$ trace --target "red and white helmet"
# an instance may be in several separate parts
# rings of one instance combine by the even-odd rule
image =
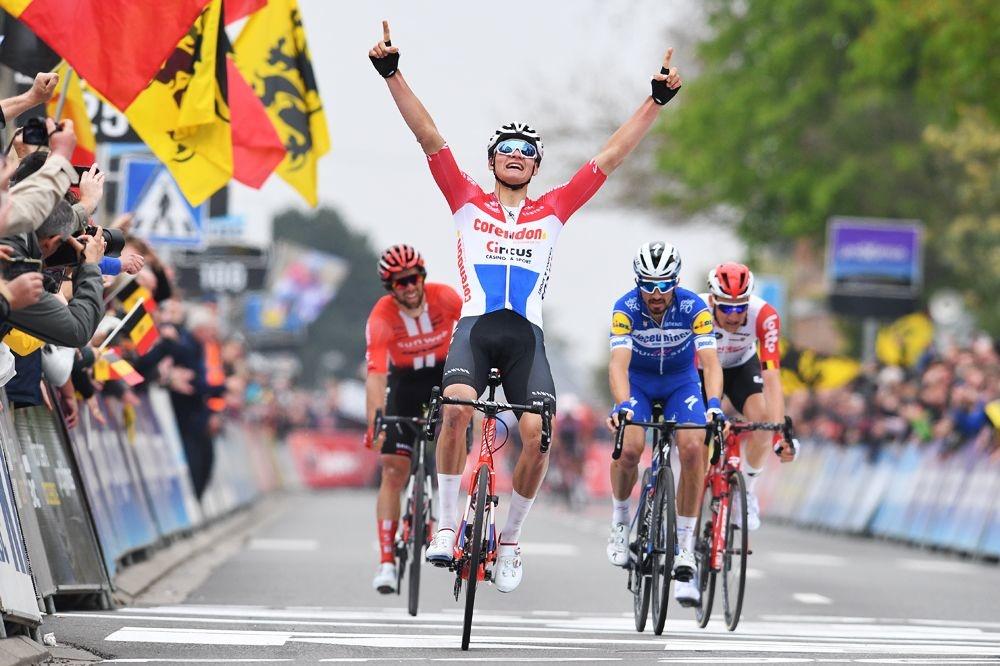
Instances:
[[[399,244],[388,247],[381,255],[378,264],[378,275],[383,282],[389,282],[394,275],[408,269],[417,268],[421,274],[426,275],[423,257],[413,247],[405,244]]]
[[[754,288],[754,276],[747,266],[734,262],[727,262],[717,266],[710,271],[708,278],[709,291],[716,299],[730,303],[743,303],[749,301]]]

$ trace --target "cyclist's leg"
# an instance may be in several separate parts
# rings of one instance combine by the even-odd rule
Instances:
[[[727,371],[727,394],[736,409],[751,421],[767,421],[767,410],[763,392],[763,377],[759,357],[754,355],[748,362]],[[748,491],[752,494],[757,478],[763,470],[770,452],[773,433],[769,431],[756,431],[750,433],[746,440],[743,455],[743,470],[747,479]]]
[[[638,467],[645,443],[645,433],[642,427],[627,427],[625,433],[621,458],[611,461],[610,472],[613,501],[616,502],[613,522],[628,522],[629,515],[628,504],[630,495],[638,477]],[[637,421],[649,421],[651,417],[651,399],[642,387],[646,384],[641,375],[630,374],[630,394],[636,401],[632,418]],[[618,520],[623,514],[626,520]],[[624,501],[624,508],[619,503]]]
[[[681,550],[691,551],[693,547],[694,531],[698,510],[698,504],[703,486],[706,469],[707,450],[704,444],[705,436],[702,430],[679,430],[676,439],[681,468],[677,497],[677,514],[678,540]],[[664,417],[668,419],[676,419],[678,423],[691,423],[702,424],[706,422],[704,404],[699,383],[693,378],[685,379],[681,377],[676,379],[676,386],[664,405]]]

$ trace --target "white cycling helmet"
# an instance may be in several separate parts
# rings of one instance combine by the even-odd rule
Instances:
[[[681,258],[675,247],[662,241],[654,241],[643,244],[638,250],[634,259],[633,266],[636,276],[643,280],[677,280],[681,269]]]
[[[544,153],[544,147],[539,134],[529,125],[525,123],[515,122],[507,123],[496,129],[494,133],[490,138],[488,142],[487,151],[488,158],[492,158],[497,144],[506,139],[515,138],[520,138],[533,144],[538,151],[537,163],[540,164],[542,158]]]

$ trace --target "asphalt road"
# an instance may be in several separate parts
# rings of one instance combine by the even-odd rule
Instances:
[[[717,618],[704,631],[696,628],[693,612],[673,605],[663,637],[635,633],[624,573],[606,563],[604,547],[610,511],[602,502],[575,516],[542,495],[521,535],[526,574],[520,589],[507,596],[481,587],[470,653],[459,651],[462,605],[451,596],[453,575],[427,566],[424,571],[420,616],[412,618],[405,613],[405,596],[381,596],[370,588],[376,562],[372,492],[311,493],[294,497],[276,519],[265,524],[209,572],[179,570],[172,575],[175,585],[202,579],[179,604],[137,606],[104,613],[68,613],[46,618],[44,628],[62,643],[76,645],[107,658],[108,663],[153,663],[484,662],[809,663],[1000,663],[1000,567],[886,543],[838,536],[767,524],[753,536],[747,596],[741,625],[731,634]]]

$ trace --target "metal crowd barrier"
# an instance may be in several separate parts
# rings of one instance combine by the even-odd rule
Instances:
[[[809,442],[805,445],[798,461],[793,464],[772,467],[757,486],[763,514],[800,525],[887,538],[991,559],[1000,557],[1000,461],[970,444],[955,452],[946,452],[936,444],[917,444],[886,446],[873,455],[866,446],[841,447],[833,444]]]
[[[36,632],[44,612],[54,612],[64,605],[110,608],[113,576],[124,566],[210,521],[248,504],[285,483],[275,444],[258,430],[236,422],[227,423],[215,442],[216,459],[211,480],[200,504],[194,496],[169,396],[163,388],[151,387],[139,396],[138,404],[124,404],[115,398],[97,397],[104,424],[81,405],[77,427],[68,430],[59,411],[40,406],[13,410],[0,389],[0,604],[2,619]]]

